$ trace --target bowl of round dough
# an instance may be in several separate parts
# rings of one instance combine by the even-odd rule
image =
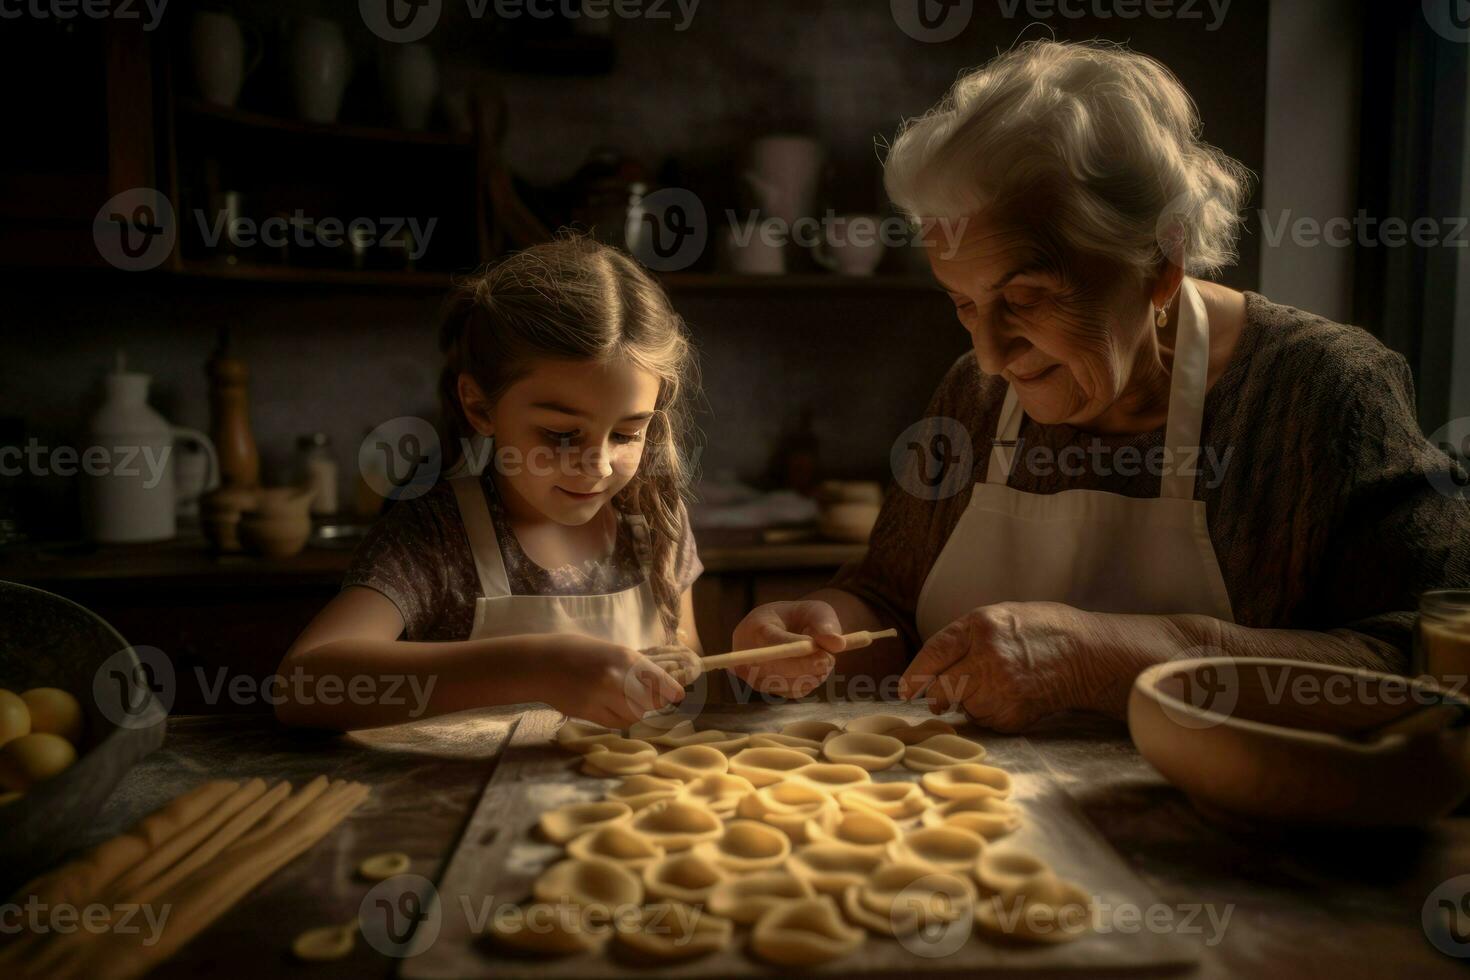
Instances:
[[[1208,815],[1226,815],[1229,819],[1302,825],[1403,826],[1423,825],[1450,812],[1470,794],[1470,726],[1435,727],[1426,732],[1370,737],[1366,734],[1427,705],[1449,704],[1470,711],[1470,700],[1423,679],[1287,659],[1211,657],[1168,662],[1147,669],[1135,680],[1128,706],[1129,731],[1141,755]]]
[[[0,751],[0,889],[7,893],[54,863],[90,831],[97,813],[129,768],[163,743],[167,707],[153,691],[172,702],[172,676],[161,676],[168,663],[150,659],[146,670],[136,650],[106,622],[81,606],[54,594],[14,583],[0,582],[0,687],[11,696],[0,695],[0,732],[5,733]]]

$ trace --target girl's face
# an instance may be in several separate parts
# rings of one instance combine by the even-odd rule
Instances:
[[[1040,423],[1085,426],[1109,412],[1127,388],[1148,348],[1152,328],[1149,290],[1103,268],[1056,269],[1022,229],[971,219],[956,242],[925,234],[926,252],[935,275],[954,303],[960,323],[971,336],[978,362],[984,373],[1002,376],[1012,385],[1026,414]]]
[[[528,374],[511,385],[495,403],[487,404],[468,375],[461,375],[460,392],[467,416],[478,431],[494,438],[498,484],[522,511],[528,507],[545,518],[570,527],[587,523],[635,476],[643,454],[645,436],[660,388],[659,378],[621,357],[609,362],[539,360]],[[466,380],[474,390],[466,399]]]

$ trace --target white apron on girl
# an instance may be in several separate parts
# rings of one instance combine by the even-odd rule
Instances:
[[[1233,623],[1232,606],[1208,532],[1205,504],[1193,498],[1209,366],[1208,319],[1197,289],[1187,277],[1183,280],[1164,444],[1166,465],[1159,498],[1136,498],[1096,490],[1074,489],[1051,494],[1026,493],[1006,486],[1023,415],[1014,388],[1008,389],[999,417],[986,482],[975,484],[970,502],[931,569],[916,603],[916,623],[924,640],[977,607],[1004,601],[1053,601],[1094,612],[1152,614],[1205,614]]]
[[[477,600],[470,640],[523,634],[572,633],[600,639],[639,650],[663,644],[665,635],[651,585],[652,554],[646,522],[641,515],[618,515],[630,527],[643,577],[639,585],[618,592],[590,595],[512,595],[498,539],[479,476],[467,475],[450,479],[477,569],[482,595]]]

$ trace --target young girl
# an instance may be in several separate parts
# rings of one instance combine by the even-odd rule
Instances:
[[[684,696],[681,685],[640,651],[671,643],[699,652],[689,588],[702,571],[681,497],[689,480],[682,449],[695,361],[684,326],[658,285],[628,256],[584,238],[567,238],[521,251],[454,290],[439,341],[445,358],[439,393],[449,430],[445,462],[460,465],[425,495],[397,503],[372,531],[355,556],[343,589],[301,634],[282,661],[279,718],[289,724],[352,730],[485,705],[543,702],[567,714],[619,728]]]

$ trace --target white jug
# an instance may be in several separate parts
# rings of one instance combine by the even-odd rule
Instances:
[[[175,441],[186,440],[197,443],[209,459],[206,488],[218,481],[218,462],[215,448],[209,438],[196,430],[172,426],[147,404],[150,375],[119,370],[104,376],[105,396],[88,427],[88,444],[81,455],[88,529],[94,540],[104,543],[152,542],[172,539],[176,532],[177,490],[172,456]]]

